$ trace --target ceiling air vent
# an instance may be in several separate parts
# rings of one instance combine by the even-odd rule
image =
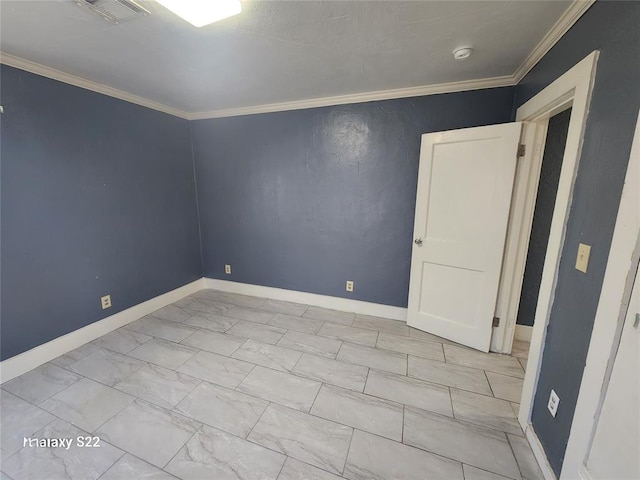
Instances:
[[[74,0],[77,4],[86,8],[115,24],[130,20],[137,17],[148,15],[150,12],[137,3],[132,0]]]

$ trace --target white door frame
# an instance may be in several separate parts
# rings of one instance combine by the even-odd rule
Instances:
[[[524,122],[522,142],[526,147],[525,155],[519,160],[512,200],[512,208],[507,235],[503,267],[495,314],[500,320],[499,325],[493,329],[491,351],[510,354],[516,329],[516,323],[528,250],[549,118],[569,107],[573,107],[566,143],[561,172],[574,172],[569,179],[567,173],[561,173],[544,268],[547,269],[550,250],[558,249],[552,257],[561,253],[568,210],[558,209],[562,205],[569,207],[575,175],[579,159],[598,53],[594,51],[517,110],[516,121]],[[540,288],[541,295],[544,284],[544,272]],[[561,221],[555,217],[561,213],[563,217]],[[551,285],[555,285],[555,275]]]
[[[562,470],[560,478],[590,478],[584,467],[591,445],[610,372],[620,339],[640,253],[640,111],[639,113],[631,153],[602,288],[599,300],[586,361]]]
[[[563,249],[575,178],[577,173],[586,122],[595,75],[598,52],[594,51],[518,109],[516,116],[517,121],[529,122],[532,132],[528,130],[525,136],[542,146],[544,129],[550,117],[571,105],[572,110],[545,259],[521,400],[518,419],[531,445],[546,478],[554,478],[553,472],[531,425],[533,401],[539,377],[546,332],[553,303],[561,254]],[[514,327],[519,300],[527,248],[530,231],[539,173],[539,167],[535,175],[522,173],[525,178],[518,177],[517,181],[534,188],[520,194],[527,198],[530,211],[526,216],[524,210],[520,212],[514,211],[514,227],[510,232],[513,237],[509,239],[519,246],[513,251],[508,250],[503,269],[511,271],[512,286],[508,306],[508,321],[501,321],[502,339],[509,344],[513,341]],[[531,148],[530,155],[542,164],[542,148]],[[507,326],[509,322],[512,327],[507,337]],[[521,204],[528,205],[522,199]]]

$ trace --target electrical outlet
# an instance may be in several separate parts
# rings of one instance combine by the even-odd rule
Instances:
[[[225,266],[225,273],[227,274],[231,274],[231,265],[227,264]]]
[[[106,309],[111,307],[111,299],[110,295],[106,295],[101,297],[101,301],[102,309]]]
[[[353,292],[354,290],[354,282],[352,281],[346,281],[346,291],[349,292]]]
[[[559,398],[559,397],[554,390],[551,390],[547,408],[552,415],[555,419],[560,399]]]
[[[591,246],[585,244],[579,243],[577,256],[575,268],[583,273],[587,273],[587,269],[589,260]]]

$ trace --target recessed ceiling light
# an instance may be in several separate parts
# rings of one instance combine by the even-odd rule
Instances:
[[[196,27],[201,27],[240,13],[241,11],[241,5],[240,0],[155,0],[160,4]]]
[[[459,60],[463,60],[469,58],[473,52],[473,48],[469,47],[462,47],[455,49],[453,52],[454,59]]]

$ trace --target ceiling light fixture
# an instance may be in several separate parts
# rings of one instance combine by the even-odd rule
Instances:
[[[155,0],[160,4],[180,17],[197,27],[201,27],[216,22],[225,18],[239,14],[242,10],[240,0]]]
[[[453,51],[453,55],[455,60],[464,60],[470,57],[473,52],[473,48],[469,47],[462,47],[458,48]]]

